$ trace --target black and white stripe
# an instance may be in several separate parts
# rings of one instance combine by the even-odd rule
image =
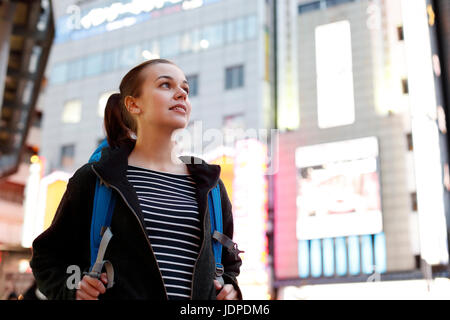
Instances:
[[[174,300],[191,298],[191,290],[193,270],[200,248],[201,226],[199,218],[197,201],[195,196],[196,190],[195,182],[190,175],[166,173],[128,165],[127,174],[128,180],[135,188],[144,217],[145,227],[160,268],[169,299]]]

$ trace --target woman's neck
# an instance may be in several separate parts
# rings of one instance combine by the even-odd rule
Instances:
[[[154,170],[159,171],[183,174],[188,173],[186,165],[180,160],[174,152],[175,150],[175,142],[172,140],[171,135],[160,132],[146,133],[140,133],[137,138],[135,147],[129,156],[128,160],[128,164]]]

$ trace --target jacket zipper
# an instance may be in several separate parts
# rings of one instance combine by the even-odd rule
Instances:
[[[91,166],[92,169],[98,177],[102,183],[103,183],[108,187],[110,187],[117,191],[125,202],[129,208],[133,213],[139,224],[145,236],[146,240],[154,259],[155,259],[160,276],[162,281],[165,294],[166,300],[170,300],[168,298],[167,290],[165,286],[162,274],[158,264],[158,261],[151,246],[148,236],[143,227],[141,222],[133,208],[130,206],[127,200],[123,195],[119,189],[112,185],[105,182],[97,172],[94,168],[95,167]]]

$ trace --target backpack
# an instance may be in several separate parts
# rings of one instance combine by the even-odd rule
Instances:
[[[91,258],[90,265],[90,272],[85,274],[95,278],[99,279],[104,267],[106,270],[108,281],[107,288],[111,288],[114,283],[114,270],[111,262],[103,259],[108,244],[113,235],[110,229],[111,220],[115,205],[116,196],[108,186],[97,177],[92,215],[90,237],[90,254]],[[224,282],[222,276],[224,272],[224,268],[221,263],[222,249],[222,245],[236,256],[243,251],[238,250],[237,245],[230,238],[223,234],[222,212],[219,183],[208,194],[208,203],[210,215],[212,243],[216,269],[215,274],[216,278],[223,286]],[[104,139],[90,157],[89,163],[97,161],[101,158],[102,149],[108,147],[107,139]]]

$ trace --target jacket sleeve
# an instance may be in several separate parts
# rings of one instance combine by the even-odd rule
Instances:
[[[82,278],[82,274],[89,266],[89,240],[93,193],[95,189],[95,180],[91,181],[88,167],[84,166],[77,171],[69,181],[67,188],[58,207],[50,227],[34,240],[32,248],[32,257],[30,264],[39,289],[48,299],[75,299],[76,288],[74,284]]]
[[[238,291],[239,299],[242,300],[242,293],[240,289],[238,284],[237,277],[240,272],[240,266],[242,265],[242,261],[240,257],[236,257],[225,248],[222,251],[222,263],[224,267],[224,272],[223,276],[224,282],[228,284],[232,284],[237,291]],[[221,192],[221,199],[223,222],[223,233],[231,239],[233,239],[233,234],[234,228],[232,210],[232,205],[227,194],[226,189],[221,179],[219,179],[219,183]]]

